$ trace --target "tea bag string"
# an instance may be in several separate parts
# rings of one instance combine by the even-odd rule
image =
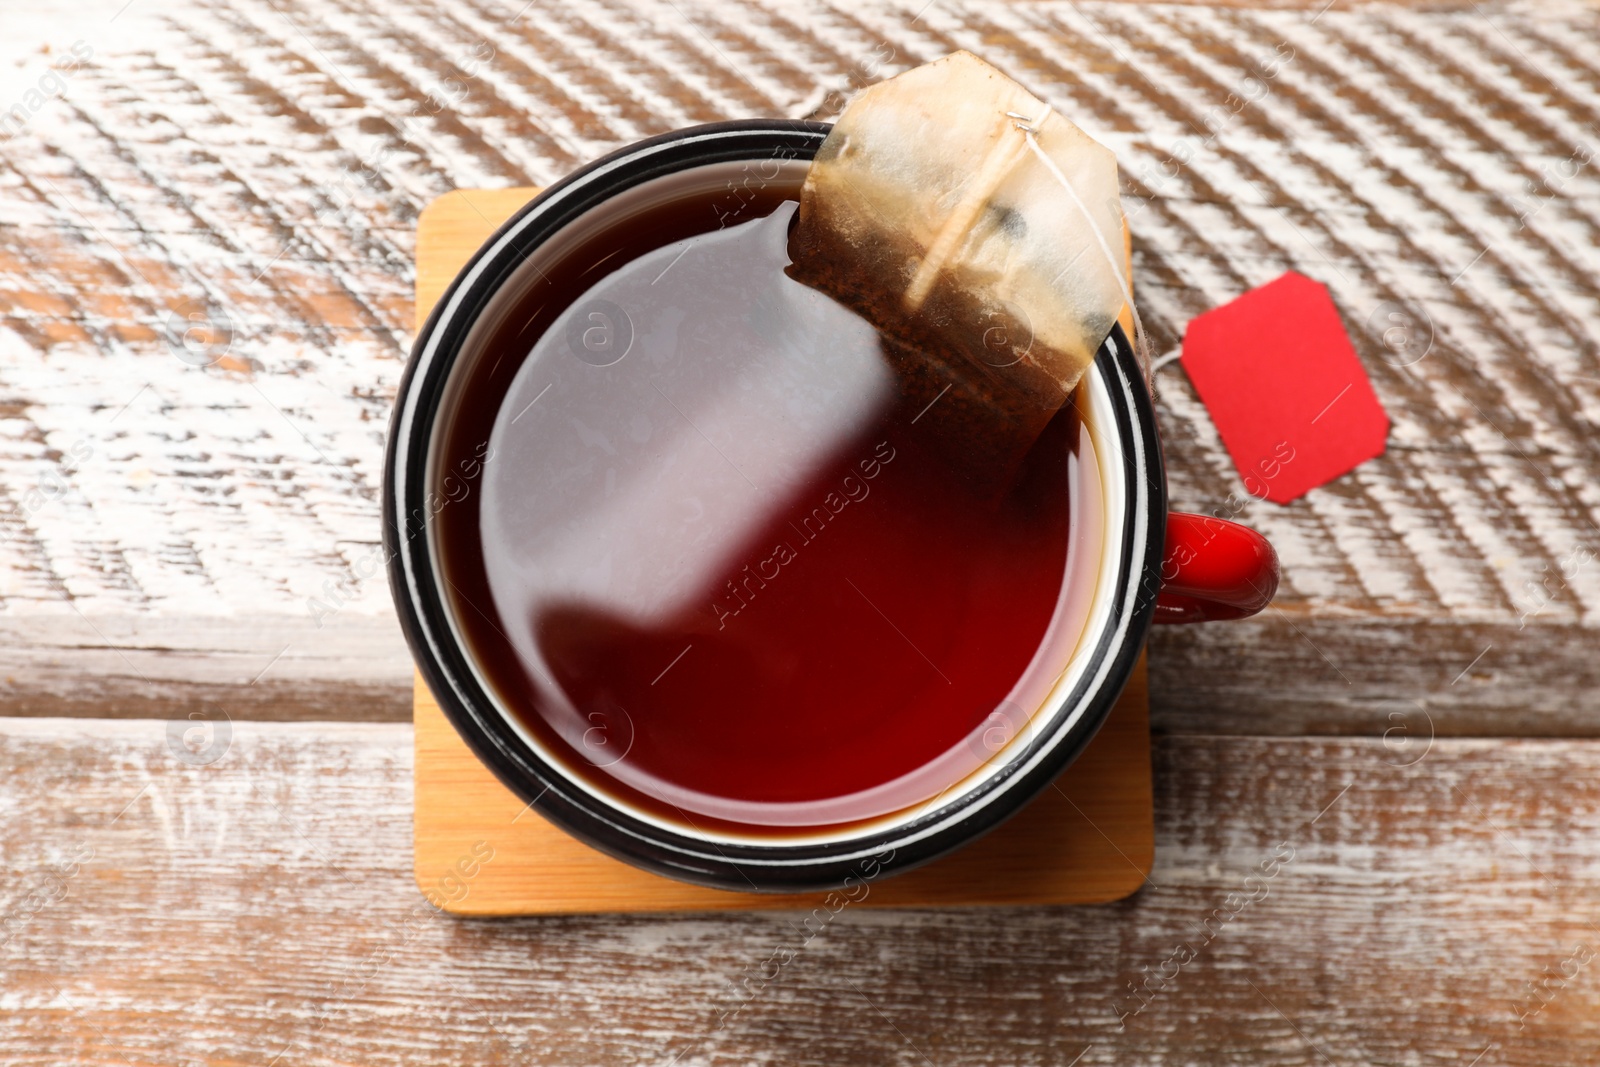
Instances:
[[[914,312],[924,303],[935,281],[968,233],[996,190],[1009,174],[1022,154],[1020,147],[1002,142],[987,154],[983,164],[961,201],[943,223],[904,293],[903,300],[908,310]]]
[[[1148,379],[1150,371],[1150,359],[1147,340],[1138,311],[1131,292],[1131,278],[1125,276],[1121,259],[1114,255],[1103,234],[1072,184],[1039,144],[1034,128],[1052,114],[1053,108],[1046,103],[1043,111],[1035,120],[1014,112],[1005,113],[1023,136],[1028,147],[1067,193],[1092,232],[1106,264],[1110,270],[1130,311],[1134,326],[1134,336],[1131,340],[1136,355]],[[1118,201],[1119,221],[1127,225]]]

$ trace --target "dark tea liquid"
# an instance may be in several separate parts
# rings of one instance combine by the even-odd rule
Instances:
[[[941,796],[986,767],[1046,700],[1082,633],[1100,560],[1101,492],[1087,428],[1073,404],[1054,419],[1004,496],[952,474],[939,404],[902,398],[873,329],[854,314],[786,276],[786,237],[804,167],[768,163],[757,182],[726,166],[657,181],[544,247],[486,313],[469,344],[473,359],[453,382],[435,453],[436,552],[455,622],[484,681],[531,741],[589,786],[675,825],[758,836],[823,830],[888,815]]]

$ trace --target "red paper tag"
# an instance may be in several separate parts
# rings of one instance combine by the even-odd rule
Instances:
[[[1290,272],[1190,321],[1184,337],[1181,360],[1244,481],[1247,493],[1279,503],[1289,502],[1383,452],[1389,424],[1325,286],[1302,275]]]

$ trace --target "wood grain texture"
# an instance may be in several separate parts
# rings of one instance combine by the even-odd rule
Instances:
[[[833,894],[783,895],[726,892],[690,885],[644,872],[597,852],[552,825],[498,781],[463,742],[419,676],[415,691],[414,868],[418,884],[427,893],[443,878],[473,869],[472,889],[458,901],[443,897],[442,907],[456,914],[483,916],[680,911],[831,908],[840,898]],[[1147,677],[1142,660],[1109,718],[1068,772],[1001,828],[955,854],[873,886],[855,907],[941,907],[1104,903],[1136,892],[1149,871],[1153,851]],[[493,864],[474,863],[474,849],[481,841],[495,856]]]
[[[235,723],[223,756],[206,767],[173,758],[160,721],[0,720],[0,776],[5,782],[0,891],[0,1061],[21,1064],[470,1064],[665,1063],[1031,1065],[1150,1065],[1473,1064],[1552,1067],[1590,1063],[1600,1037],[1597,965],[1566,962],[1598,943],[1600,742],[1331,739],[1167,738],[1156,745],[1156,860],[1149,885],[1127,901],[1090,907],[963,910],[843,910],[808,938],[804,912],[475,920],[442,915],[423,902],[410,869],[412,731],[403,725]],[[1167,961],[1185,943],[1197,952],[1174,973]],[[459,879],[443,891],[472,896],[474,879]]]
[[[274,720],[395,719],[388,684],[397,671],[411,671],[411,660],[393,617],[342,616],[308,631],[302,620],[290,617],[199,617],[161,613],[108,616],[71,613],[63,616],[0,617],[0,688],[6,710],[20,715],[80,715],[130,718],[184,716],[192,712]]]
[[[1174,506],[1235,516],[1268,532],[1286,564],[1278,608],[1247,634],[1269,659],[1298,666],[1239,684],[1241,632],[1221,626],[1157,637],[1153,711],[1158,729],[1362,730],[1343,672],[1410,701],[1492,644],[1461,727],[1477,732],[1594,733],[1597,720],[1584,705],[1600,608],[1596,421],[1600,419],[1600,183],[1592,157],[1600,143],[1600,11],[1586,3],[1238,7],[1039,2],[605,0],[580,6],[473,0],[446,6],[349,0],[136,6],[118,23],[77,20],[66,7],[26,23],[51,54],[25,49],[15,86],[37,85],[80,39],[93,54],[3,126],[0,181],[0,613],[18,623],[0,706],[20,714],[80,709],[56,701],[59,637],[30,642],[31,620],[172,618],[190,629],[171,635],[197,702],[235,679],[236,664],[206,657],[211,619],[271,619],[247,654],[313,653],[330,608],[391,641],[381,678],[358,656],[308,672],[286,715],[349,700],[350,714],[405,717],[409,681],[381,575],[372,576],[383,430],[411,333],[412,227],[422,206],[451,188],[543,184],[637,137],[727,116],[829,116],[854,88],[960,46],[977,50],[1113,147],[1122,163],[1144,318],[1159,353],[1174,349],[1189,317],[1293,267],[1328,284],[1395,427],[1385,457],[1285,508],[1249,500],[1182,370],[1169,365],[1156,376]],[[110,707],[137,702],[143,681],[84,660]],[[1419,632],[1428,636],[1413,673],[1394,654]]]

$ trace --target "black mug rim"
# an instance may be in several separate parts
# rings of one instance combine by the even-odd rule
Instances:
[[[1052,714],[1052,722],[997,774],[947,805],[856,838],[818,843],[737,844],[677,834],[606,804],[538,756],[513,730],[480,684],[454,637],[429,550],[426,478],[432,427],[448,377],[480,312],[529,253],[568,223],[625,189],[656,177],[707,164],[812,158],[831,127],[824,123],[790,120],[744,120],[687,128],[640,141],[595,161],[545,190],[498,229],[448,286],[419,333],[400,383],[387,443],[382,502],[384,553],[400,625],[422,675],[447,717],[478,758],[512,791],[563,830],[607,854],[660,875],[724,890],[780,892],[826,890],[909,870],[971,842],[1013,815],[1072,763],[1098,730],[1132,673],[1153,617],[1167,512],[1164,469],[1153,408],[1142,371],[1122,329],[1115,325],[1094,362],[1111,395],[1128,499],[1112,611],[1079,683]]]

